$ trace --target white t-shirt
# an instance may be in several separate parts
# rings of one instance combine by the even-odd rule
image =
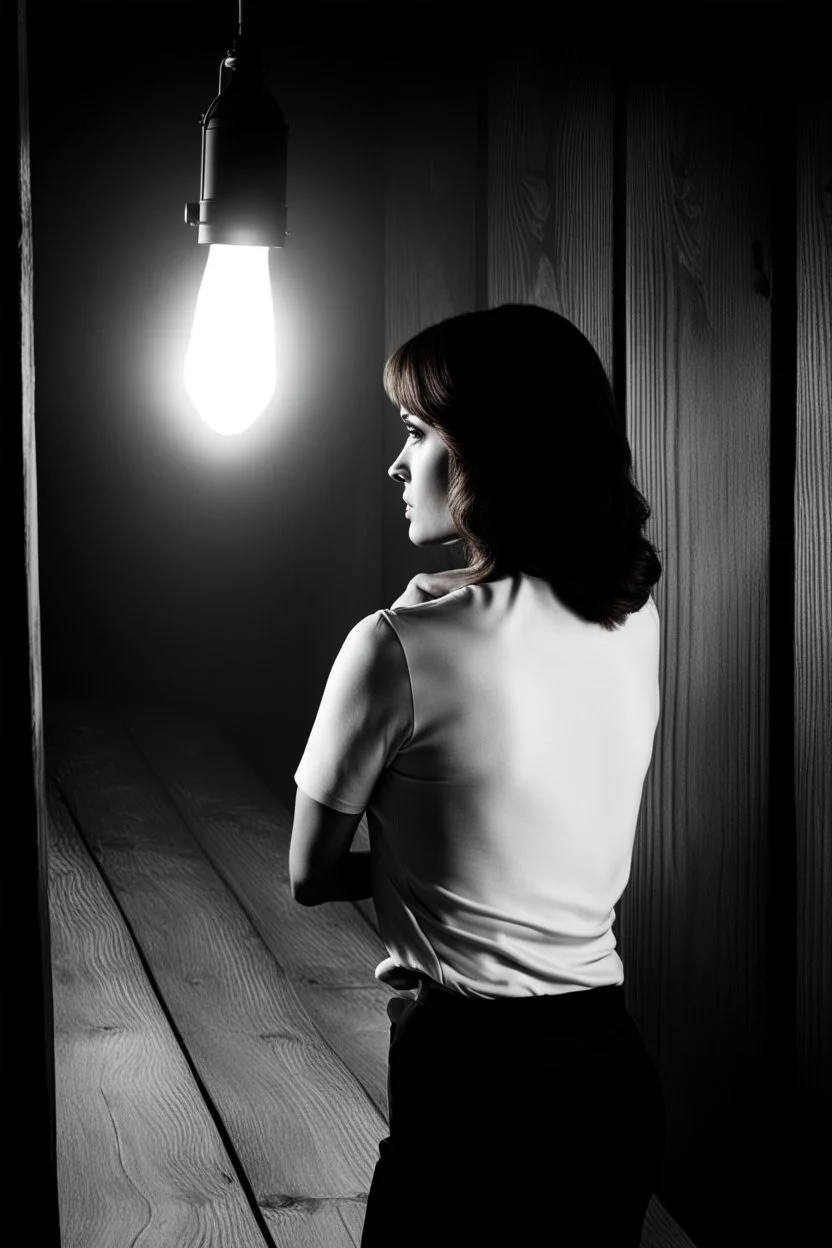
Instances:
[[[359,621],[349,633],[332,667],[314,724],[294,779],[300,790],[342,813],[367,812],[373,893],[380,933],[389,955],[375,971],[378,978],[404,988],[423,974],[469,997],[508,997],[565,992],[624,982],[612,927],[617,903],[629,879],[636,824],[659,715],[659,616],[652,598],[613,632],[584,620],[561,603],[545,579],[520,573],[414,605],[379,610]]]

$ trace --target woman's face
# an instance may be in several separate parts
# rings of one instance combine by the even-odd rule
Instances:
[[[447,501],[450,471],[450,451],[436,430],[401,407],[400,414],[408,433],[402,451],[388,470],[388,475],[403,484],[403,502],[407,505],[405,514],[410,524],[409,539],[416,546],[446,544],[460,540],[449,510]]]

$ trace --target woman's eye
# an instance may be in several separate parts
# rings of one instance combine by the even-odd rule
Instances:
[[[406,425],[405,427],[409,435],[415,437],[417,440],[422,437],[422,432],[409,425]]]

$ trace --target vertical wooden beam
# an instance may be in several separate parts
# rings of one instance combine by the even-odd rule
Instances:
[[[796,437],[794,491],[794,769],[796,885],[796,1051],[800,1117],[796,1137],[803,1151],[799,1200],[812,1197],[815,1216],[828,1216],[819,1206],[828,1186],[824,1165],[828,1157],[828,1125],[832,1117],[832,91],[824,58],[825,42],[818,28],[801,20],[799,73],[794,84],[796,107]]]
[[[654,511],[648,529],[665,567],[654,593],[662,620],[662,713],[642,804],[632,877],[619,914],[631,1007],[662,1072],[668,1111],[669,1140],[666,1179],[658,1194],[697,1243],[748,1243],[761,1228],[761,1175],[767,1166],[766,1144],[782,1147],[766,1116],[766,1061],[768,770],[770,302],[754,260],[771,266],[769,153],[765,125],[765,38],[751,28],[735,29],[726,18],[718,40],[691,22],[673,36],[637,20],[620,55],[627,57],[628,429],[640,483]]]
[[[488,212],[490,168],[489,163],[489,121],[490,117],[489,76],[490,72],[489,43],[486,39],[482,45],[481,56],[473,78],[473,86],[475,91],[477,126],[474,155],[475,169],[474,239],[475,250],[474,299],[473,307],[478,311],[489,308],[489,216]]]
[[[520,26],[492,51],[489,93],[489,305],[513,301],[538,304],[565,315],[588,337],[612,377],[613,151],[614,85],[605,56],[599,56],[598,40],[576,32],[559,38],[554,30],[539,31],[534,38]]]
[[[33,276],[26,20],[26,0],[18,0],[16,101],[18,120],[14,166],[19,213],[15,242],[17,270],[14,313],[19,326],[20,370],[14,369],[22,419],[16,419],[15,404],[4,422],[3,495],[9,506],[6,529],[10,570],[5,618],[7,623],[5,706],[9,739],[5,756],[9,789],[5,797],[8,822],[5,851],[11,931],[7,933],[5,962],[10,974],[5,995],[16,1023],[5,1030],[5,1068],[25,1101],[23,1116],[8,1129],[12,1152],[11,1191],[36,1191],[35,1198],[27,1202],[25,1239],[51,1247],[60,1245],[55,1129],[55,1087],[46,850],[47,832],[44,775],[37,529],[37,498],[34,409]]]
[[[791,27],[779,14],[775,26],[778,72],[767,93],[765,117],[770,149],[772,238],[770,272],[758,269],[758,281],[767,286],[770,276],[771,344],[769,626],[769,689],[768,801],[769,805],[766,1024],[766,1099],[769,1116],[786,1138],[794,1138],[796,1082],[796,833],[794,764],[795,750],[795,495],[797,326],[796,321],[796,100]],[[790,1204],[796,1203],[796,1148],[783,1156],[779,1177]],[[781,1239],[786,1229],[782,1200],[770,1208],[773,1237]]]
[[[613,154],[612,177],[613,211],[612,269],[612,382],[617,408],[626,428],[627,420],[627,208],[627,93],[628,87],[626,59],[615,55],[610,49],[613,96]]]

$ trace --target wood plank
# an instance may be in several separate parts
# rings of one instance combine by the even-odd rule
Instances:
[[[795,478],[795,739],[794,744],[797,862],[797,1063],[803,1124],[800,1133],[804,1145],[800,1171],[808,1191],[825,1192],[827,1185],[823,1171],[832,1103],[832,760],[832,458],[832,107],[827,70],[818,53],[814,64],[806,65],[796,89],[797,145],[797,414]],[[811,45],[812,29],[800,35],[801,46]],[[815,27],[814,46],[820,50],[824,41]]]
[[[385,168],[384,205],[385,356],[427,325],[477,307],[477,171],[479,56],[480,39],[468,23],[463,35],[445,23],[440,41],[429,27],[421,33],[413,26],[383,81],[384,95],[383,115]],[[416,572],[460,566],[455,547],[412,547],[398,489],[388,482],[382,497],[382,605],[390,606]],[[404,440],[398,413],[385,399],[382,416],[381,449],[383,472],[395,460]]]
[[[386,1115],[386,1069],[389,1029],[385,1006],[393,991],[374,979],[374,969],[387,952],[376,931],[351,903],[334,903],[312,908],[300,907],[291,897],[288,866],[291,818],[279,800],[236,754],[216,728],[181,720],[144,708],[121,708],[119,715],[141,752],[171,798],[183,820],[280,965],[309,1014],[335,1052],[359,1080],[381,1114]]]
[[[54,986],[58,1177],[63,1248],[112,1248],[116,1244],[170,1245],[263,1248],[265,1241],[209,1110],[143,968],[125,922],[53,786],[49,790],[49,890]]]
[[[15,284],[7,283],[6,305],[19,329],[12,383],[6,382],[7,417],[3,422],[0,466],[4,512],[3,529],[9,572],[4,588],[4,649],[7,656],[3,683],[5,804],[13,814],[14,834],[5,839],[4,864],[7,879],[13,881],[17,899],[13,911],[14,956],[5,962],[9,973],[5,986],[8,1001],[14,1002],[15,1025],[6,1029],[4,1051],[7,1068],[27,1091],[25,1161],[10,1175],[10,1186],[25,1175],[38,1175],[38,1200],[27,1216],[27,1236],[45,1248],[58,1248],[60,1237],[58,1188],[54,1164],[56,1129],[52,986],[50,980],[50,936],[48,919],[47,824],[43,760],[41,605],[39,577],[39,523],[35,434],[36,384],[35,374],[33,232],[29,98],[29,55],[26,0],[16,0],[16,70],[6,75],[10,95],[14,93],[16,118],[15,160],[7,162],[7,190],[16,203]]]
[[[47,762],[118,899],[192,1061],[221,1118],[277,1246],[321,1248],[354,1242],[354,1227],[363,1207],[385,1124],[354,1077],[326,1044],[301,1004],[290,982],[204,855],[116,718],[101,711],[83,711],[50,704],[47,710]]]
[[[667,1184],[660,1194],[694,1237],[742,1242],[758,1204],[765,1120],[764,1072],[768,705],[768,532],[770,307],[755,283],[752,242],[770,258],[769,181],[764,124],[766,88],[744,46],[690,38],[660,52],[647,33],[628,48],[628,423],[637,479],[654,511],[647,531],[659,548],[665,571],[654,593],[662,620],[661,686],[663,707],[641,812],[632,877],[617,916],[631,1008],[661,1069],[669,1120]]]
[[[512,301],[537,304],[565,315],[588,337],[612,378],[613,114],[614,94],[610,71],[599,53],[597,36],[576,33],[568,39],[530,37],[508,32],[499,54],[492,49],[489,76],[488,201],[488,306]]]

